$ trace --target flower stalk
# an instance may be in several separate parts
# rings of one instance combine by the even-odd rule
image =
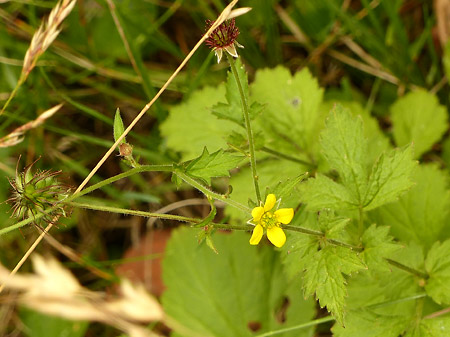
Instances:
[[[227,56],[231,69],[236,81],[241,99],[241,103],[244,117],[245,126],[247,133],[249,145],[250,165],[251,166],[252,178],[254,183],[255,191],[257,199],[257,203],[260,204],[261,200],[261,197],[258,180],[258,176],[256,168],[256,163],[254,141],[253,134],[251,126],[248,108],[248,103],[244,94],[243,88],[239,78],[233,57],[227,53]]]

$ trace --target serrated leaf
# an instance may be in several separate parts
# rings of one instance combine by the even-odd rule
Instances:
[[[186,173],[194,177],[199,178],[205,181],[210,185],[212,177],[222,177],[229,176],[229,170],[236,168],[237,164],[241,161],[243,157],[239,157],[235,155],[225,152],[221,149],[211,154],[208,151],[206,147],[205,147],[202,154],[200,156],[189,163],[185,170]]]
[[[186,228],[182,228],[172,232],[172,237],[168,244],[163,265],[163,277],[167,290],[163,293],[162,302],[166,313],[181,324],[179,325],[199,336],[218,336],[222,337],[253,336],[253,332],[249,329],[249,325],[254,324],[260,325],[259,333],[290,327],[311,320],[314,315],[314,302],[302,300],[299,290],[293,294],[284,276],[278,254],[268,247],[253,247],[248,244],[249,235],[241,232],[235,232],[226,235],[218,233],[213,236],[219,255],[214,254],[207,246],[198,246],[193,231]],[[284,297],[291,303],[285,314],[286,320],[283,324],[275,318]],[[296,331],[284,333],[283,336],[311,336],[311,331]]]
[[[364,165],[367,148],[367,141],[364,137],[362,119],[353,117],[348,110],[346,110],[340,105],[336,105],[330,114],[326,122],[326,127],[320,136],[320,140],[322,151],[330,166],[338,172],[343,184],[351,194],[352,199],[357,201],[358,205],[362,204],[367,184],[367,174]]]
[[[394,138],[398,146],[403,146],[412,142],[414,143],[415,153],[415,158],[419,158],[424,153],[431,149],[432,145],[439,141],[443,134],[448,128],[448,122],[447,111],[445,107],[439,104],[438,98],[434,95],[424,90],[419,90],[410,93],[399,99],[392,105],[391,109]]]
[[[429,249],[436,240],[448,238],[441,232],[447,223],[447,217],[449,213],[450,193],[448,190],[448,175],[446,171],[441,170],[435,165],[419,165],[411,178],[416,184],[407,193],[400,197],[399,201],[385,205],[369,213],[371,220],[379,224],[389,225],[391,228],[391,233],[397,238],[405,242],[413,241]]]
[[[321,110],[326,111],[328,113],[337,103],[342,105],[346,109],[356,118],[361,118],[363,125],[363,130],[364,136],[367,140],[367,150],[364,156],[365,158],[365,164],[372,165],[380,155],[383,152],[391,148],[389,140],[380,128],[377,119],[371,116],[370,112],[365,109],[357,101],[341,101],[333,100],[322,103]]]
[[[365,231],[361,239],[364,250],[361,254],[363,261],[371,268],[383,267],[387,267],[387,261],[383,258],[390,256],[391,253],[399,248],[398,244],[394,244],[393,237],[389,235],[390,227],[386,226],[381,226],[377,227],[374,223]]]
[[[305,295],[311,295],[315,293],[321,307],[326,306],[328,311],[332,313],[340,324],[344,324],[344,316],[345,298],[347,294],[346,281],[343,274],[349,275],[366,267],[356,253],[346,248],[330,246],[327,246],[322,249],[306,257],[309,261],[305,262],[306,270],[304,276],[304,284]]]
[[[450,304],[450,239],[442,243],[436,242],[430,250],[425,261],[425,268],[429,276],[425,287],[427,294],[431,296],[436,303],[441,304]]]
[[[307,203],[307,209],[312,210],[331,209],[335,210],[346,209],[354,209],[358,207],[358,200],[342,185],[323,175],[318,173],[315,178],[308,179],[300,188],[302,201]]]
[[[399,196],[413,186],[412,176],[413,170],[417,167],[417,162],[413,160],[412,147],[409,146],[403,149],[396,149],[386,153],[382,154],[373,167],[369,177],[367,192],[364,197],[364,210],[370,210],[376,208],[384,204],[397,200]]]
[[[227,146],[226,140],[230,133],[236,130],[240,131],[240,127],[231,121],[224,120],[220,120],[211,113],[210,107],[225,99],[225,89],[223,85],[214,88],[208,87],[193,93],[188,100],[179,105],[172,107],[167,118],[162,124],[160,128],[162,134],[167,141],[167,146],[173,150],[181,152],[183,160],[189,160],[200,155],[206,145],[212,151],[216,151]]]
[[[122,134],[123,134],[125,129],[124,126],[120,113],[120,109],[118,108],[117,108],[114,120],[113,129],[114,137],[114,141],[117,141]],[[119,145],[124,143],[126,142],[125,138],[123,138]]]

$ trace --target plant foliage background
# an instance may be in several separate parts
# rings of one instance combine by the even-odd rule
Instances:
[[[252,11],[235,19],[240,31],[236,76],[203,45],[155,104],[89,182],[102,188],[77,198],[70,210],[51,231],[53,240],[44,240],[36,250],[43,256],[54,255],[85,289],[97,293],[99,303],[117,295],[123,277],[142,283],[158,300],[164,315],[141,322],[147,335],[198,336],[393,336],[437,337],[450,335],[450,253],[449,182],[450,148],[448,120],[450,57],[448,3],[439,0],[319,1],[240,0],[238,6],[252,6]],[[2,202],[11,196],[9,180],[39,157],[32,170],[62,170],[62,182],[77,187],[171,74],[205,31],[205,19],[215,19],[228,3],[224,1],[80,0],[61,25],[61,32],[23,82],[22,64],[34,33],[57,1],[0,1],[0,106],[6,109],[0,116],[0,194]],[[138,337],[130,311],[93,323],[69,310],[62,318],[50,315],[45,302],[40,306],[27,305],[27,297],[7,289],[1,293],[0,336],[117,336],[119,330]],[[258,205],[250,163],[250,152],[246,122],[242,113],[242,98],[236,80],[240,81],[249,110],[261,198],[274,193],[282,206],[295,209],[294,219],[285,228],[287,243],[279,250],[263,239],[259,246],[249,246],[251,210]],[[7,203],[0,203],[0,263],[11,271],[49,221],[18,227]],[[65,106],[38,124],[28,124],[59,103]],[[12,143],[6,136],[22,125],[29,125]],[[20,271],[31,273],[33,269],[27,261]],[[41,282],[60,279],[50,273]],[[36,281],[29,284],[30,293],[39,286]],[[126,179],[106,180],[123,174]],[[13,100],[6,102],[17,86]]]

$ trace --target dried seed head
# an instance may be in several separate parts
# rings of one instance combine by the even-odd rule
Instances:
[[[56,178],[62,171],[53,172],[49,170],[43,171],[38,171],[33,174],[31,170],[36,161],[25,167],[23,171],[19,173],[16,168],[16,179],[10,179],[10,184],[12,187],[12,196],[8,201],[12,206],[12,216],[22,219],[30,217],[35,218],[37,214],[41,213],[49,208],[56,207],[52,213],[35,220],[35,225],[42,221],[49,222],[55,216],[66,216],[66,212],[61,201],[68,197],[71,188],[60,183]]]
[[[238,27],[236,27],[235,23],[235,19],[233,18],[222,23],[219,27],[215,29],[205,41],[206,45],[212,49],[219,48],[224,48],[233,45],[239,35],[239,31]],[[214,23],[214,21],[208,20],[206,22],[206,32]]]

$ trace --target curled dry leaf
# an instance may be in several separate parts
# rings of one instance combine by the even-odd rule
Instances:
[[[111,299],[106,297],[104,293],[92,291],[81,286],[75,277],[57,261],[52,258],[44,258],[38,255],[33,255],[34,274],[18,274],[10,277],[10,272],[0,264],[0,281],[8,288],[19,292],[18,300],[23,305],[40,312],[73,320],[98,321],[115,327],[134,337],[156,336],[144,326],[152,321],[162,320],[164,316],[161,307],[157,301],[140,286],[135,286],[125,279],[121,284],[122,296]]]
[[[38,118],[23,125],[17,128],[12,132],[4,137],[0,138],[0,148],[9,147],[16,145],[23,141],[23,135],[29,130],[37,127],[45,122],[45,120],[53,116],[64,104],[60,104],[55,106],[41,114]]]

